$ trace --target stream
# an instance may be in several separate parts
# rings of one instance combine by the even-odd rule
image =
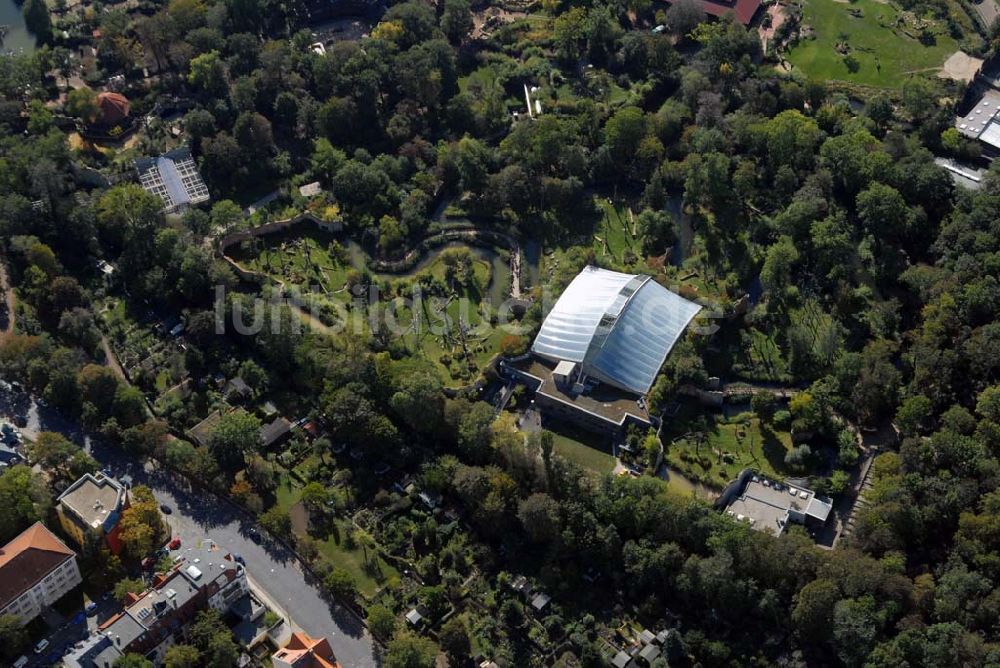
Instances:
[[[671,489],[683,495],[693,495],[700,499],[708,501],[714,501],[719,494],[721,490],[713,489],[699,482],[693,480],[687,477],[682,473],[663,463],[657,476],[666,481]]]
[[[30,53],[36,49],[35,37],[27,30],[22,12],[21,6],[12,0],[0,0],[0,25],[7,25],[7,32],[0,45],[0,54],[19,53]]]

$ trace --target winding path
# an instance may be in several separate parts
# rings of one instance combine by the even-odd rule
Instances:
[[[5,307],[4,312],[0,313],[0,334],[5,334],[13,332],[15,324],[16,314],[16,297],[12,285],[10,284],[9,277],[5,263],[0,259],[0,293],[3,293]]]
[[[517,239],[503,232],[478,228],[470,224],[466,226],[456,226],[426,236],[409,249],[399,261],[386,261],[373,259],[367,264],[374,273],[408,274],[423,255],[434,247],[451,242],[463,242],[468,244],[489,247],[504,246],[511,253],[511,281],[510,296],[518,301],[523,298],[521,288],[521,247]],[[255,281],[263,284],[270,280],[278,284],[283,292],[287,292],[288,285],[281,279],[269,274],[248,268],[228,254],[228,248],[237,242],[231,234],[214,242],[222,259],[230,265],[241,278]],[[245,238],[265,236],[276,233],[287,233],[293,225],[316,219],[309,214],[301,214],[295,218],[265,224],[241,233]],[[432,220],[443,221],[444,202],[434,212]]]

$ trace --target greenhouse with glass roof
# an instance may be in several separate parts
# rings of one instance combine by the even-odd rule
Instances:
[[[649,276],[626,274],[587,266],[568,286],[545,319],[531,349],[534,354],[557,365],[554,374],[556,380],[583,388],[597,381],[634,394],[646,395],[667,356],[701,307],[661,286]]]

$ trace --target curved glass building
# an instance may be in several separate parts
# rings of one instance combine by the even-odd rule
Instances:
[[[543,358],[557,363],[556,375],[579,378],[579,382],[593,379],[641,396],[648,392],[668,354],[701,307],[671,292],[646,275],[631,275],[588,266],[570,283],[544,321],[531,351]]]

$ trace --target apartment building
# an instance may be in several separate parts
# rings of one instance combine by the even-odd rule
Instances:
[[[120,554],[123,548],[120,538],[120,521],[122,513],[129,505],[128,492],[125,485],[112,478],[99,473],[95,475],[87,473],[67,488],[58,498],[57,512],[63,530],[83,549],[104,543],[113,554]]]
[[[209,539],[182,550],[175,565],[166,573],[158,574],[145,592],[131,595],[123,610],[104,623],[82,646],[64,658],[67,668],[111,668],[117,658],[127,653],[141,654],[157,665],[161,665],[166,649],[185,640],[187,627],[199,611],[211,608],[226,613],[250,591],[244,567]]]
[[[23,625],[38,616],[44,608],[51,605],[81,583],[82,579],[76,560],[76,554],[39,521],[30,527],[0,549],[0,615],[16,615]]]

